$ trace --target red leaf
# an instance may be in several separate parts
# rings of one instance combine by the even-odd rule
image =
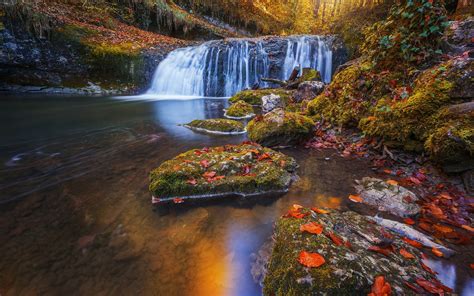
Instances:
[[[301,225],[300,227],[300,231],[305,232],[305,231],[309,233],[316,234],[320,235],[323,231],[323,226],[315,222],[309,222],[309,223]]]
[[[364,200],[359,196],[361,195],[349,195],[348,199],[349,198],[352,201],[358,203],[362,202]]]
[[[262,154],[262,155],[258,157],[258,161],[262,161],[266,159],[271,159],[271,156],[267,153],[266,153]]]
[[[396,180],[387,180],[386,182],[387,184],[395,186],[399,184],[398,183]]]
[[[415,256],[407,251],[406,249],[402,248],[403,249],[399,249],[401,250],[399,251],[402,256],[407,259],[415,259]]]
[[[391,253],[393,250],[394,249],[390,246],[391,247],[384,247],[384,248],[377,246],[371,246],[367,249],[370,251],[372,251],[377,252],[384,255],[388,257]]]
[[[325,260],[320,254],[316,253],[310,253],[305,251],[301,251],[298,260],[301,264],[307,267],[318,267],[324,264]]]
[[[300,219],[310,214],[308,213],[301,213],[300,211],[303,207],[299,205],[295,204],[294,204],[290,210],[288,211],[289,212],[282,217],[287,218],[293,218]]]
[[[410,225],[414,225],[415,223],[415,221],[414,220],[410,218],[406,218],[405,220],[404,218],[404,223]]]
[[[343,245],[343,241],[342,238],[341,238],[332,232],[330,232],[325,235],[328,236],[333,242],[335,244],[338,246],[339,246]]]
[[[432,249],[432,253],[438,257],[443,257],[444,255],[438,248],[434,247]]]
[[[434,271],[428,266],[425,263],[421,262],[420,262],[420,264],[424,270],[430,273],[431,274],[435,275],[438,273]]]
[[[182,198],[174,198],[173,201],[175,204],[179,204],[184,203],[184,199]]]
[[[321,209],[314,207],[312,208],[311,209],[311,210],[319,214],[326,214],[330,213],[329,211]]]
[[[418,248],[422,248],[424,246],[419,242],[405,237],[404,236],[403,241],[409,244],[414,247]]]
[[[196,185],[197,184],[197,180],[193,178],[189,179],[185,182],[188,184],[192,185]]]
[[[404,281],[404,284],[409,288],[418,294],[423,294],[424,292],[424,290],[418,286],[414,286],[416,285],[410,283],[406,281]]]
[[[201,160],[200,163],[200,165],[205,168],[208,168],[209,166],[209,161],[204,159],[205,160]]]
[[[203,177],[207,179],[215,177],[217,173],[214,171],[208,171],[210,172],[205,172],[203,175]]]
[[[444,294],[444,290],[438,287],[434,284],[424,279],[420,278],[418,278],[417,280],[416,278],[416,283],[424,289],[430,293],[436,294],[440,294],[440,295]]]
[[[372,286],[371,293],[369,293],[369,296],[387,296],[391,295],[391,287],[389,283],[385,281],[385,280],[384,276],[377,276],[375,279],[374,283]]]

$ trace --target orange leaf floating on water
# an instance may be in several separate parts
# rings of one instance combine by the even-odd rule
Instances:
[[[438,248],[434,247],[432,249],[432,253],[438,257],[443,257],[444,255]]]
[[[423,246],[420,242],[413,240],[410,239],[406,237],[405,238],[404,236],[403,241],[409,244],[414,247],[418,248],[422,248]]]
[[[393,251],[393,247],[384,247],[384,248],[377,246],[371,246],[367,249],[370,251],[377,252],[384,255],[388,257],[391,253]]]
[[[205,160],[201,160],[200,163],[200,165],[204,168],[208,168],[209,166],[209,161],[204,159]]]
[[[333,242],[334,243],[338,246],[339,246],[343,245],[343,241],[342,238],[341,238],[332,232],[330,232],[325,235],[328,236]]]
[[[368,296],[390,296],[391,294],[391,287],[389,283],[385,281],[385,280],[384,276],[377,276],[375,279],[374,283],[372,286],[371,293],[368,294]]]
[[[407,259],[415,259],[415,256],[407,251],[406,249],[402,248],[401,247],[400,251],[399,251],[402,256]]]
[[[184,199],[182,198],[174,198],[173,201],[175,204],[179,204],[184,203]]]
[[[307,267],[313,267],[315,268],[320,266],[324,264],[325,260],[320,254],[316,253],[310,253],[305,251],[301,251],[298,260],[301,264]]]
[[[405,220],[404,218],[404,223],[408,225],[414,225],[415,223],[415,221],[414,220],[410,218],[406,218]]]
[[[323,227],[322,225],[315,222],[309,222],[311,223],[304,224],[300,226],[300,231],[305,232],[305,231],[314,234],[321,234],[323,231]]]
[[[389,179],[391,180],[387,180],[386,182],[387,184],[395,186],[399,184],[398,183],[396,180]]]
[[[311,210],[319,214],[327,214],[331,212],[326,210],[325,210],[314,207],[312,207]]]
[[[444,294],[444,290],[440,288],[436,285],[431,282],[421,278],[417,278],[416,281],[417,284],[430,293],[443,295]]]
[[[192,185],[196,185],[197,184],[197,180],[193,178],[189,179],[185,182],[188,184]]]
[[[361,195],[349,195],[348,199],[349,198],[352,201],[358,203],[362,202],[364,200],[359,196]]]

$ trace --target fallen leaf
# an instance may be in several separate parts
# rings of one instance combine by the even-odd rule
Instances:
[[[307,223],[300,226],[300,231],[305,232],[305,231],[309,233],[316,234],[320,235],[323,231],[323,227],[322,225],[315,222],[309,222],[311,223]]]
[[[432,226],[424,222],[420,222],[418,226],[423,230],[430,233],[433,232],[431,227]]]
[[[300,206],[302,205],[294,204],[290,210],[288,211],[289,212],[282,217],[287,218],[293,218],[300,219],[310,214],[308,213],[301,213],[300,210],[304,207]]]
[[[438,257],[443,257],[444,255],[438,248],[434,247],[432,249],[432,253]]]
[[[409,218],[405,218],[404,221],[405,224],[410,225],[414,225],[415,223],[415,221],[413,219]]]
[[[348,199],[349,198],[352,201],[358,203],[362,202],[364,200],[359,196],[361,195],[349,195]]]
[[[415,256],[407,251],[406,249],[402,248],[401,247],[400,251],[399,251],[402,256],[407,259],[415,259]]]
[[[312,208],[311,209],[311,210],[319,214],[327,214],[331,212],[326,210],[325,210],[314,207]]]
[[[424,270],[430,273],[431,274],[435,275],[438,273],[434,271],[428,266],[425,263],[421,262],[420,262],[420,264]]]
[[[197,180],[193,178],[189,179],[185,182],[188,184],[192,185],[196,185],[197,184]]]
[[[209,172],[205,172],[203,175],[203,177],[207,179],[215,177],[217,173],[214,171],[207,171]]]
[[[424,290],[418,286],[417,286],[406,281],[404,281],[404,284],[409,288],[418,294],[424,294]]]
[[[173,201],[175,204],[179,204],[184,203],[184,199],[182,198],[174,198]]]
[[[386,182],[387,184],[395,186],[399,184],[398,183],[396,180],[387,180]]]
[[[266,159],[271,159],[271,156],[267,153],[266,153],[262,154],[262,155],[258,157],[258,161],[262,161]]]
[[[436,225],[433,225],[433,227],[435,230],[445,234],[450,233],[454,231],[451,227],[443,225],[438,224],[434,224]]]
[[[471,269],[474,269],[474,263],[471,263],[470,266]]]
[[[387,296],[391,295],[391,287],[389,283],[385,281],[385,280],[384,276],[377,276],[375,279],[374,283],[372,286],[371,293],[368,294],[368,296]]]
[[[377,252],[384,255],[388,257],[392,253],[393,249],[393,247],[382,247],[384,248],[377,246],[371,246],[367,249],[370,251]]]
[[[339,246],[343,245],[343,241],[342,238],[341,238],[332,232],[330,232],[326,234],[333,242],[334,243],[338,246]]]
[[[468,225],[462,225],[461,227],[466,230],[471,231],[469,232],[474,232],[474,228]]]
[[[404,237],[403,240],[404,241],[414,247],[418,248],[422,248],[423,246],[420,242]]]
[[[209,161],[204,159],[205,160],[201,160],[200,163],[200,165],[204,168],[208,168],[209,166]]]
[[[437,294],[444,294],[442,289],[438,287],[432,283],[426,280],[421,278],[417,278],[416,281],[417,284],[428,292],[430,293]]]
[[[324,264],[325,260],[320,254],[316,253],[310,253],[305,251],[301,251],[298,260],[301,264],[307,267],[310,267],[315,268],[320,266]]]

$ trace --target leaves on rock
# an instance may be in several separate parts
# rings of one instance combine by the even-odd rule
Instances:
[[[423,246],[420,242],[413,240],[410,239],[406,237],[405,238],[404,236],[403,241],[414,247],[418,248],[422,248]]]
[[[385,281],[385,277],[381,275],[376,277],[373,286],[372,284],[371,292],[367,295],[370,296],[390,296],[391,294],[391,287],[389,283]]]
[[[335,244],[338,246],[340,246],[344,244],[344,241],[338,236],[332,232],[328,232],[327,234],[326,232],[326,236],[330,238],[333,242]]]
[[[399,251],[402,256],[407,259],[415,259],[416,257],[405,249],[403,248],[401,248],[400,251]]]
[[[359,203],[363,201],[363,200],[360,195],[349,195],[349,199],[354,202]]]
[[[310,223],[302,224],[300,227],[300,231],[318,235],[322,233],[323,231],[323,227],[321,224],[314,222],[308,222]]]
[[[315,268],[319,267],[325,263],[325,259],[320,254],[316,253],[312,253],[304,251],[301,251],[298,258],[299,263],[307,267]]]

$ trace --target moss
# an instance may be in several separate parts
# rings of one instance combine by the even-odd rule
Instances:
[[[297,79],[299,81],[297,82],[314,81],[321,81],[321,76],[320,72],[314,69],[310,68],[304,68],[301,76]]]
[[[301,114],[290,112],[286,112],[281,109],[278,109],[266,114],[262,117],[256,118],[249,122],[247,129],[249,138],[254,141],[266,146],[289,145],[296,144],[307,139],[312,136],[312,132],[314,128],[315,124],[313,120]]]
[[[185,125],[186,126],[192,128],[202,129],[212,131],[232,133],[233,132],[240,132],[244,131],[244,126],[241,122],[233,120],[225,119],[208,119],[206,120],[195,120]]]
[[[239,100],[228,108],[226,112],[226,115],[232,117],[245,117],[254,114],[253,106],[243,100]]]
[[[257,90],[245,90],[238,93],[229,99],[230,103],[235,103],[241,100],[251,105],[256,105],[260,106],[262,102],[261,99],[264,95],[265,96],[272,94],[278,95],[286,102],[288,102],[292,96],[293,92],[288,90],[280,89],[261,89]]]
[[[198,195],[221,194],[257,194],[272,191],[285,191],[291,183],[291,177],[297,166],[294,159],[283,154],[251,143],[245,143],[241,145],[228,145],[221,147],[206,148],[198,150],[191,150],[163,163],[150,173],[150,191],[158,198],[165,200],[176,197],[185,197]],[[215,178],[203,175],[210,172],[215,172]]]

